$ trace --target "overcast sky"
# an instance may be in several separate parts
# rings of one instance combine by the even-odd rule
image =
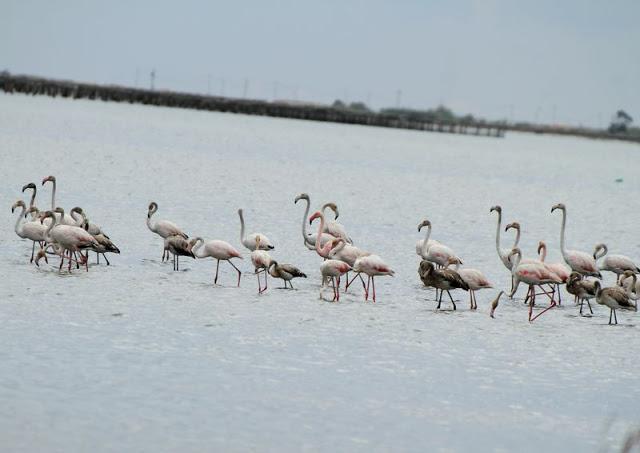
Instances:
[[[156,87],[242,97],[246,86],[248,98],[294,99],[330,102],[337,98],[369,102],[373,107],[395,106],[398,100],[403,107],[428,108],[443,103],[458,112],[493,118],[595,125],[607,123],[615,109],[624,108],[640,123],[640,0],[616,1],[562,0],[503,1],[495,0],[439,1],[261,0],[207,1],[102,1],[0,0],[0,70],[102,83],[149,86],[149,72],[156,68]]]

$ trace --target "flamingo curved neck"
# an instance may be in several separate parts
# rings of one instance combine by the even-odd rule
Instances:
[[[428,255],[427,254],[428,248],[428,243],[431,233],[432,226],[428,224],[427,228],[427,232],[421,248],[421,253],[423,257]]]
[[[24,228],[20,228],[21,226],[21,221],[26,211],[26,207],[22,205],[22,209],[21,212],[17,218],[16,221],[15,226],[14,228],[16,233],[20,236],[23,229]]]
[[[596,253],[594,253],[594,258],[597,260],[607,255],[608,251],[608,247],[604,244],[602,244],[596,251]]]
[[[47,242],[54,242],[50,235],[51,231],[57,223],[57,219],[55,215],[52,215],[48,216],[44,216],[46,217],[50,217],[51,221],[44,234],[44,237]]]
[[[540,248],[540,261],[543,262],[544,262],[546,258],[547,252],[546,244],[542,244]]]
[[[302,229],[303,239],[305,243],[306,245],[308,241],[308,240],[306,219],[307,221],[308,217],[308,216],[310,208],[310,200],[307,198],[305,198],[306,203],[306,207],[303,215],[302,224]]]
[[[566,217],[566,210],[562,208],[562,216],[561,231],[560,244],[561,252],[566,262],[567,249],[566,251],[565,244],[565,239]]]
[[[204,258],[207,256],[203,253],[204,254],[198,254],[198,250],[204,245],[204,240],[202,239],[197,239],[195,243],[191,249],[192,253],[198,258]]]
[[[325,252],[324,251],[321,247],[321,240],[322,232],[324,228],[325,224],[325,220],[324,216],[321,212],[320,215],[320,223],[317,236],[316,237],[315,248],[317,252],[320,256],[326,256]],[[330,242],[327,242],[326,248],[330,248]]]
[[[151,218],[155,213],[158,210],[156,209],[150,209],[148,214],[146,222],[147,226],[152,232],[156,232],[156,225],[151,223]]]
[[[498,217],[496,231],[496,240],[495,238],[496,249],[498,254],[502,259],[502,254],[500,244],[501,224],[501,220],[502,216],[501,211],[497,211],[498,213]]]
[[[512,249],[518,247],[520,241],[521,235],[521,230],[518,226],[516,229],[516,235]]]
[[[56,206],[55,205],[56,185],[56,181],[54,180],[55,181],[51,181],[53,185],[51,199],[51,209],[52,211],[55,210]]]

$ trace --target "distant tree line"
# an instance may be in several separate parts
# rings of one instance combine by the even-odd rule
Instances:
[[[476,118],[471,114],[461,115],[457,115],[450,109],[445,106],[441,105],[433,109],[422,110],[403,108],[383,108],[378,112],[383,115],[392,116],[406,121],[427,122],[456,123],[484,123],[484,120]],[[363,102],[357,102],[347,103],[337,99],[332,106],[333,108],[358,112],[375,112]]]

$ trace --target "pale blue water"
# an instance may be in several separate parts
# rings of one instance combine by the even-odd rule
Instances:
[[[580,318],[570,301],[529,325],[521,302],[503,300],[493,320],[487,315],[493,289],[478,293],[479,312],[468,312],[466,294],[459,294],[459,311],[434,312],[433,292],[423,289],[417,275],[417,224],[426,216],[433,222],[433,237],[451,246],[469,266],[481,269],[498,288],[508,287],[509,276],[494,252],[495,215],[488,208],[501,203],[507,221],[523,223],[522,249],[530,257],[539,239],[549,242],[549,261],[558,261],[560,215],[549,211],[560,200],[568,206],[567,246],[589,252],[599,241],[640,261],[636,208],[640,155],[638,145],[511,133],[504,140],[47,98],[0,95],[1,200],[5,210],[0,231],[1,271],[0,302],[0,438],[6,451],[465,451],[583,451],[616,450],[627,430],[640,424],[640,405],[637,313],[619,313],[619,327],[607,327],[608,311],[598,306],[593,318]],[[38,183],[50,173],[58,177],[58,204],[68,209],[80,204],[123,251],[109,266],[92,266],[89,273],[59,274],[51,265],[38,269],[28,263],[29,244],[15,236],[10,208],[26,182]],[[274,258],[300,266],[311,278],[293,282],[298,291],[271,290],[257,297],[255,276],[244,275],[241,289],[234,288],[235,274],[223,263],[220,287],[212,287],[214,262],[183,260],[179,274],[160,262],[161,240],[144,226],[150,200],[159,202],[158,218],[175,221],[191,235],[227,240],[241,250],[237,209],[243,206],[249,232],[262,231],[275,243]],[[337,305],[318,300],[319,258],[303,246],[300,230],[303,208],[292,201],[302,191],[310,193],[314,208],[331,199],[340,206],[341,220],[358,246],[381,255],[397,272],[396,277],[377,280],[378,304],[365,304],[357,287]],[[38,193],[38,205],[49,207],[50,186]],[[240,269],[251,272],[247,254]]]

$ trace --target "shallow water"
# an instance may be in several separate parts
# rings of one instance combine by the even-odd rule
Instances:
[[[505,224],[518,219],[523,225],[522,249],[530,257],[541,238],[549,242],[549,261],[558,261],[560,215],[549,211],[560,200],[568,206],[567,246],[590,252],[595,242],[607,242],[611,251],[640,259],[635,201],[640,196],[636,175],[640,162],[638,145],[511,133],[504,140],[83,101],[0,95],[0,155],[3,161],[0,194],[5,211],[0,236],[2,286],[0,290],[0,436],[6,451],[388,451],[461,450],[492,451],[615,451],[628,429],[640,425],[638,314],[620,312],[618,327],[607,326],[608,310],[596,305],[593,318],[581,318],[570,300],[529,325],[522,300],[502,300],[493,320],[487,314],[494,290],[478,292],[479,311],[469,312],[466,294],[457,294],[459,309],[436,312],[432,291],[423,288],[417,276],[417,224],[426,216],[434,223],[433,237],[451,246],[469,266],[481,269],[497,288],[508,288],[509,276],[494,251],[496,217],[488,208],[502,204]],[[89,272],[58,273],[54,266],[29,266],[30,245],[15,235],[9,208],[26,182],[39,182],[50,173],[58,178],[57,204],[68,209],[80,204],[123,251],[108,266],[92,266]],[[147,205],[151,199],[159,203],[157,218],[174,220],[192,236],[227,240],[240,250],[237,209],[243,206],[249,232],[261,231],[275,243],[274,258],[300,266],[310,278],[294,281],[296,292],[273,289],[258,297],[247,253],[239,265],[246,274],[237,290],[234,271],[223,263],[219,288],[212,285],[214,262],[182,259],[180,273],[161,263],[162,241],[145,227]],[[320,258],[301,244],[302,205],[292,203],[299,192],[310,192],[313,208],[330,199],[340,206],[341,220],[358,246],[381,255],[397,272],[395,277],[377,279],[378,304],[364,303],[357,285],[337,305],[318,300]],[[49,185],[39,192],[37,204],[50,206]]]

